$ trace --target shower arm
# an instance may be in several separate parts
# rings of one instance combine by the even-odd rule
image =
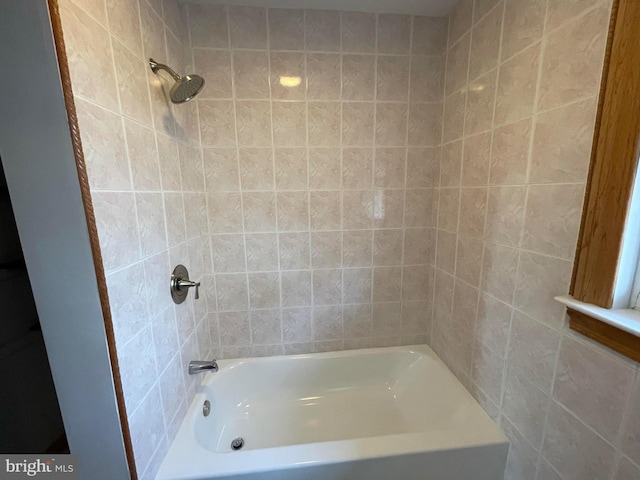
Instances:
[[[150,57],[149,62],[150,67],[154,74],[157,74],[159,70],[164,70],[168,72],[173,78],[175,81],[179,81],[182,77],[175,72],[174,70],[167,66],[167,65],[155,62],[152,58],[151,59]]]

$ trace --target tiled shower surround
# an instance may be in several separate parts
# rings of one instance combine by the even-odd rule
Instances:
[[[434,196],[441,129],[443,78],[443,48],[446,37],[446,20],[328,11],[233,8],[188,5],[195,71],[203,73],[208,85],[197,99],[203,156],[195,188],[206,194],[212,265],[204,279],[210,313],[215,342],[224,357],[302,353],[350,348],[427,342],[434,243]]]
[[[628,480],[640,478],[640,382],[637,365],[567,331],[563,310],[551,297],[567,292],[586,176],[611,1],[583,0],[461,0],[448,18],[209,6],[162,0],[60,0],[76,104],[106,271],[119,360],[139,477],[152,479],[195,392],[197,378],[185,374],[190,359],[282,354],[428,342],[503,428],[512,441],[507,480]],[[167,99],[170,80],[153,75],[145,63],[150,56],[182,73],[197,72],[208,82],[196,101],[172,107]],[[167,289],[170,271],[181,262],[202,285],[201,300],[173,306]]]
[[[153,476],[195,392],[197,378],[186,375],[188,360],[299,353],[428,342],[435,255],[436,190],[438,179],[447,19],[325,11],[214,7],[198,4],[181,6],[171,1],[63,0],[63,22],[82,137],[107,279],[119,360],[138,471],[144,478]],[[193,71],[205,77],[206,85],[196,101],[171,107],[166,98],[171,82],[154,76],[146,64],[150,56],[183,74]],[[180,262],[187,266],[193,279],[202,281],[201,299],[173,307],[167,288],[171,269]]]
[[[524,0],[462,0],[450,15],[446,65],[442,160],[440,171],[435,290],[431,345],[494,418],[498,419],[511,444],[506,480],[630,480],[640,478],[640,384],[638,365],[568,330],[563,306],[553,301],[554,296],[568,292],[587,175],[610,10],[612,1]]]

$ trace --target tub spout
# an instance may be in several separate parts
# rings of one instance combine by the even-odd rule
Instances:
[[[208,371],[217,372],[218,370],[218,365],[215,359],[211,361],[192,361],[189,363],[188,372],[191,376],[199,373]]]

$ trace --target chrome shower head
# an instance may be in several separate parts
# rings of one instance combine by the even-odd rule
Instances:
[[[173,103],[178,104],[187,102],[195,97],[200,92],[204,85],[205,81],[201,76],[195,74],[182,76],[178,75],[175,71],[166,65],[155,62],[153,59],[149,59],[149,66],[156,75],[160,69],[168,72],[175,81],[175,83],[170,91],[170,98]]]

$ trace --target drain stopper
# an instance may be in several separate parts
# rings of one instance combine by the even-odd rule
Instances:
[[[231,446],[232,450],[240,450],[244,445],[244,440],[240,437],[238,437],[231,442]]]

